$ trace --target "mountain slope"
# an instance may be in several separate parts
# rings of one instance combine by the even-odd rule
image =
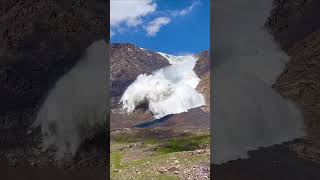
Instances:
[[[194,68],[194,69],[196,73],[200,78],[201,80],[197,88],[198,91],[203,94],[205,98],[206,104],[202,109],[207,112],[211,111],[210,110],[210,55],[208,51],[204,51],[197,55],[198,59]]]
[[[141,49],[131,44],[124,44],[116,43],[111,45],[110,70],[111,92],[112,101],[112,105],[116,106],[116,100],[122,95],[124,91],[131,82],[133,82],[138,75],[143,73],[148,74],[162,67],[169,65],[169,61],[157,53],[150,51]]]
[[[194,58],[190,56],[176,56],[159,52],[155,52],[141,48],[138,48],[131,44],[114,44],[111,53],[111,68],[112,96],[111,101],[111,129],[130,127],[144,122],[153,119],[153,115],[143,106],[138,107],[133,113],[125,113],[118,104],[123,92],[139,74],[143,74],[144,73],[149,74],[152,72],[170,64],[177,64],[183,61],[187,61]],[[195,110],[191,110],[187,112],[170,116],[164,125],[162,124],[163,127],[169,127],[173,128],[178,127],[192,128],[192,126],[196,127],[208,128],[209,116],[206,114],[200,115],[203,113],[208,113],[210,101],[209,88],[210,85],[209,80],[210,73],[209,56],[207,51],[205,51],[196,56],[198,59],[194,68],[195,72],[201,72],[201,77],[199,73],[200,81],[197,89],[204,95],[207,105],[203,108],[206,112]],[[197,122],[193,121],[198,115],[202,120]],[[154,62],[151,65],[150,62]]]

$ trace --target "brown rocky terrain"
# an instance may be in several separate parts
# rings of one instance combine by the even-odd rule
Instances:
[[[141,49],[131,44],[113,44],[111,50],[111,63],[110,67],[111,89],[111,104],[110,121],[111,129],[115,129],[132,127],[139,124],[147,121],[153,119],[152,114],[143,107],[138,108],[132,113],[128,114],[122,111],[121,107],[118,103],[124,91],[135,79],[140,74],[149,74],[156,70],[169,65],[169,63],[167,59],[155,52]],[[209,114],[210,106],[210,64],[210,60],[208,51],[204,51],[197,55],[198,59],[194,68],[195,71],[201,80],[197,88],[205,97],[206,102],[206,106],[201,108],[202,110],[198,108],[177,115],[173,115],[167,118],[165,122],[161,123],[161,128],[181,128],[190,129],[202,128],[207,129],[210,125],[210,118]],[[194,120],[198,118],[198,122]]]
[[[291,57],[291,61],[287,65],[286,69],[282,75],[279,78],[275,86],[279,91],[282,95],[294,100],[294,101],[298,103],[302,110],[304,117],[305,126],[307,137],[310,141],[306,148],[310,150],[305,150],[305,157],[310,156],[310,159],[314,159],[320,162],[320,156],[316,155],[320,150],[320,118],[319,120],[320,114],[320,60],[319,56],[320,50],[320,34],[318,30],[305,38],[301,41],[294,44],[288,51],[289,56]]]
[[[207,73],[210,73],[210,55],[209,51],[204,51],[202,52],[197,55],[196,54],[197,60],[197,61],[195,65],[194,70],[196,72],[197,76],[201,78],[203,76]]]
[[[222,165],[212,165],[215,179],[223,179],[227,180],[231,179],[252,180],[259,179],[263,180],[278,179],[317,180],[320,176],[319,172],[320,164],[320,127],[320,118],[319,114],[320,110],[320,61],[319,57],[320,51],[320,23],[314,18],[319,16],[320,1],[314,0],[274,0],[275,6],[266,24],[273,36],[275,40],[279,42],[282,49],[284,49],[291,59],[280,76],[274,86],[283,96],[291,99],[298,104],[304,116],[305,127],[307,136],[303,139],[290,142],[283,144],[257,150],[250,153],[250,158],[246,160],[235,160]]]
[[[320,61],[319,57],[320,49],[320,23],[313,18],[320,16],[319,11],[320,5],[319,1],[311,0],[301,0],[297,1],[288,0],[284,1],[275,1],[276,6],[271,15],[268,24],[273,35],[290,57],[290,61],[281,75],[278,79],[274,86],[282,95],[295,101],[299,105],[302,110],[304,117],[305,126],[307,137],[312,143],[308,145],[307,149],[311,149],[313,150],[306,151],[314,158],[316,151],[320,152],[320,113]],[[315,157],[320,162],[320,156]]]
[[[29,171],[22,171],[21,175],[25,177],[31,177],[31,172],[35,173],[34,176],[41,175],[41,170],[37,169],[42,167],[49,173],[51,167],[65,167],[82,166],[78,162],[87,163],[104,170],[105,164],[104,147],[98,148],[100,152],[98,156],[93,150],[84,145],[83,150],[86,157],[78,160],[62,163],[54,162],[51,152],[41,152],[39,148],[39,132],[26,135],[30,125],[34,120],[35,115],[47,94],[57,80],[64,74],[69,71],[78,60],[86,48],[93,42],[100,39],[107,39],[108,35],[107,10],[109,5],[106,1],[96,0],[95,1],[71,0],[60,1],[54,0],[46,0],[42,1],[36,0],[25,1],[19,0],[8,1],[0,0],[0,97],[1,101],[0,106],[0,156],[2,169],[9,169],[5,175],[3,172],[1,179],[19,178],[19,176],[11,176],[17,171],[6,166],[14,166],[18,168],[33,168]],[[65,171],[64,168],[57,168],[55,172],[66,178],[71,171]],[[95,179],[104,178],[103,174],[99,178],[97,173]],[[96,141],[88,140],[87,145]],[[83,177],[94,178],[87,176],[84,172]],[[89,167],[90,165],[84,165],[83,168]],[[96,138],[101,138],[99,134]]]
[[[3,101],[0,105],[0,112],[1,120],[0,129],[6,129],[29,124],[31,116],[42,102],[48,91],[53,85],[57,79],[70,69],[80,57],[82,52],[94,41],[106,37],[106,12],[107,3],[100,1],[95,1],[91,3],[87,1],[75,1],[71,0],[63,1],[48,0],[42,1],[35,0],[29,1],[13,0],[15,1],[1,1],[0,22],[0,70],[1,78],[0,97]]]
[[[154,71],[161,68],[170,65],[167,59],[157,53],[150,51],[141,49],[137,47],[132,44],[126,43],[115,43],[111,45],[110,58],[110,75],[111,87],[112,107],[116,106],[116,102],[119,100],[119,96],[121,96],[125,90],[136,78],[140,74],[150,74]]]
[[[315,19],[315,17],[319,17],[320,13],[319,10],[320,2],[316,0],[274,0],[274,8],[266,24],[270,27],[271,32],[276,40],[280,43],[283,49],[288,50],[292,45],[298,41],[300,41],[313,32],[318,30],[320,28],[320,24]]]
[[[197,88],[198,91],[204,95],[206,103],[207,104],[203,107],[202,108],[205,112],[209,112],[210,110],[210,56],[209,51],[203,51],[198,55],[198,59],[194,68],[195,71],[198,76],[201,80]]]
[[[161,68],[170,65],[167,59],[157,53],[148,50],[144,50],[137,47],[132,44],[126,43],[115,43],[111,45],[110,60],[110,82],[111,86],[110,95],[111,106],[110,115],[110,125],[111,129],[115,129],[127,127],[131,127],[147,120],[152,119],[152,114],[143,107],[139,108],[132,113],[128,114],[122,111],[119,102],[121,97],[125,90],[136,78],[140,74],[150,74],[154,71]]]

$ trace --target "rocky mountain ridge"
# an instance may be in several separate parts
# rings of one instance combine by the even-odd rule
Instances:
[[[149,74],[163,67],[170,65],[168,59],[173,56],[163,53],[159,53],[149,50],[141,48],[129,43],[117,43],[111,45],[110,73],[111,83],[111,106],[110,119],[111,129],[114,129],[131,127],[138,124],[152,119],[152,113],[143,108],[138,108],[132,113],[128,114],[122,111],[119,101],[124,91],[133,81],[140,74]],[[196,55],[197,61],[194,70],[201,80],[197,89],[205,96],[206,104],[205,108],[206,113],[209,113],[210,97],[210,84],[209,80],[210,72],[210,60],[208,51],[204,51]],[[173,129],[175,121],[181,121],[188,124],[188,121],[193,121],[194,115],[188,115],[191,114],[197,114],[204,119],[210,121],[207,115],[202,116],[201,114],[202,110],[199,111],[196,110],[178,115],[174,115],[169,118],[173,121],[171,125]],[[209,128],[208,123],[204,123],[201,125],[197,123],[197,127]],[[177,60],[182,57],[177,57],[176,60]],[[186,125],[190,128],[192,123],[190,125]]]
[[[169,62],[162,56],[157,53],[150,51],[141,49],[134,45],[129,43],[111,43],[110,60],[110,78],[111,88],[110,93],[112,100],[112,106],[116,106],[118,100],[120,95],[121,96],[128,85],[133,82],[138,75],[143,73],[150,74],[154,71],[163,67],[169,65]]]

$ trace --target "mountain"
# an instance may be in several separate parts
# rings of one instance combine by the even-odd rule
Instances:
[[[307,35],[304,39],[293,44],[288,50],[288,55],[292,58],[277,81],[274,86],[282,95],[293,100],[301,107],[303,114],[305,127],[309,141],[307,146],[305,147],[306,151],[302,152],[304,157],[311,158],[320,161],[320,156],[317,154],[320,150],[319,146],[320,138],[320,122],[319,118],[320,114],[320,70],[320,32],[319,30]]]
[[[170,64],[167,59],[157,53],[148,50],[144,50],[133,45],[128,43],[115,43],[111,45],[110,58],[110,75],[112,106],[116,106],[120,96],[122,95],[124,91],[128,86],[128,85],[132,83],[139,74],[150,74],[154,71]]]
[[[308,143],[303,143],[302,147],[297,148],[300,155],[306,158],[320,161],[320,157],[318,153],[320,150],[319,146],[320,138],[320,122],[319,118],[320,114],[319,107],[320,109],[320,75],[319,71],[320,67],[320,60],[319,56],[320,48],[320,22],[314,19],[314,17],[319,17],[320,7],[320,1],[314,0],[299,0],[297,1],[285,0],[283,1],[275,1],[275,7],[271,14],[269,19],[266,24],[275,38],[290,57],[290,61],[286,66],[283,72],[278,79],[274,86],[282,95],[296,102],[301,109],[304,117],[305,127],[308,139]],[[305,149],[302,151],[298,149]]]
[[[201,80],[197,88],[198,91],[203,94],[205,98],[206,104],[202,109],[207,112],[211,111],[210,110],[210,56],[209,51],[204,51],[200,53],[197,56],[198,59],[195,65],[194,70]]]
[[[320,8],[320,1],[314,0],[274,0],[274,7],[268,20],[266,23],[274,37],[281,45],[282,49],[288,50],[292,45],[298,41],[302,41],[305,37],[312,33],[316,31],[320,28],[320,23],[313,18],[320,16],[319,6]]]
[[[140,74],[149,74],[154,71],[171,64],[177,64],[183,61],[187,61],[191,59],[191,56],[176,56],[161,52],[157,52],[137,47],[131,44],[126,43],[122,44],[113,44],[111,50],[110,70],[111,86],[111,106],[110,119],[111,129],[115,129],[127,127],[131,127],[149,120],[153,119],[153,116],[151,112],[147,110],[146,104],[137,107],[135,111],[128,114],[122,110],[119,101],[124,91],[135,79]],[[194,124],[194,119],[198,118],[204,121],[199,120],[193,128],[208,128],[209,116],[209,111],[210,97],[209,93],[210,85],[209,79],[210,73],[210,65],[208,50],[196,55],[197,60],[194,69],[200,78],[200,82],[197,88],[204,95],[207,105],[203,108],[206,112],[197,108],[188,112],[183,113],[170,116],[166,122],[166,123],[161,126],[166,126],[171,128],[178,127],[192,128]]]
[[[198,76],[201,77],[207,73],[210,73],[210,56],[209,51],[204,51],[202,52],[197,55],[196,54],[197,59],[198,59],[194,68],[195,71]]]

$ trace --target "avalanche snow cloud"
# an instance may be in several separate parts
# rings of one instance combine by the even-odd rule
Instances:
[[[175,114],[188,111],[189,109],[201,106],[205,104],[204,97],[195,90],[200,80],[193,70],[196,60],[193,56],[180,56],[178,59],[174,56],[161,53],[160,54],[167,58],[172,65],[163,68],[156,71],[152,75],[141,74],[136,79],[125,91],[120,101],[123,105],[123,109],[127,110],[127,112],[132,112],[139,104],[147,103],[149,110],[153,113],[155,118],[160,118],[170,114]]]
[[[213,5],[214,21],[214,32],[213,77],[213,123],[212,136],[213,150],[211,162],[219,164],[240,158],[246,158],[248,150],[253,150],[263,146],[268,146],[304,136],[303,127],[303,123],[301,114],[297,107],[290,101],[280,96],[278,92],[273,89],[272,85],[283,70],[289,59],[287,55],[280,49],[266,29],[264,25],[272,9],[272,0],[216,0]]]
[[[106,127],[106,122],[105,122],[107,106],[106,68],[107,54],[107,45],[104,40],[100,40],[89,46],[83,56],[73,68],[56,82],[55,86],[49,93],[45,101],[39,111],[36,120],[33,125],[33,127],[41,126],[42,138],[42,146],[43,150],[53,147],[57,150],[56,154],[56,158],[59,159],[63,158],[64,154],[68,152],[74,155],[83,140],[94,133],[94,129],[98,127]]]

